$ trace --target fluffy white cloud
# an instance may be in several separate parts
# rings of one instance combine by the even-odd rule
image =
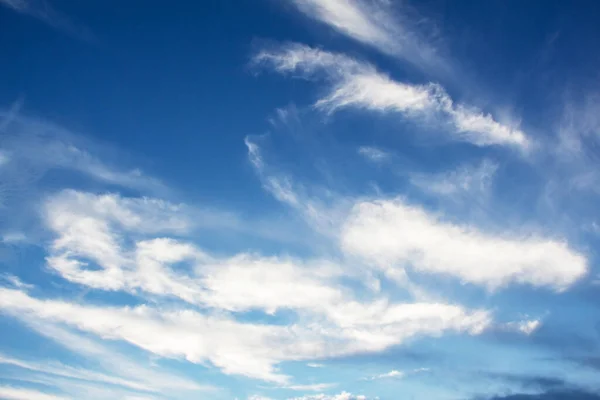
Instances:
[[[456,225],[443,221],[419,207],[408,205],[400,199],[393,200],[367,201],[358,203],[341,231],[341,246],[349,253],[361,256],[383,269],[391,271],[407,268],[426,273],[451,275],[459,278],[463,281],[495,288],[514,282],[542,286],[549,286],[559,290],[565,289],[587,273],[587,261],[585,256],[571,249],[565,242],[544,238],[486,234],[469,226]]]
[[[383,112],[397,112],[407,117],[425,119],[447,124],[451,127],[450,132],[455,139],[470,142],[478,146],[501,145],[511,146],[524,150],[530,146],[530,141],[520,129],[499,123],[490,115],[484,113],[479,109],[461,104],[455,104],[443,88],[436,84],[416,85],[398,82],[379,72],[372,65],[340,54],[336,54],[298,44],[291,44],[275,50],[264,50],[253,57],[256,64],[270,66],[280,73],[297,73],[305,77],[319,77],[319,73],[332,84],[329,93],[315,103],[315,107],[331,113],[343,108],[352,108]]]

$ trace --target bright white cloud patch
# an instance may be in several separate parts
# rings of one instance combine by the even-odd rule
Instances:
[[[395,304],[382,297],[358,300],[341,279],[352,279],[352,271],[333,262],[321,260],[304,261],[282,257],[265,257],[244,253],[227,257],[214,257],[188,242],[154,235],[183,232],[187,225],[180,220],[177,207],[152,200],[68,191],[50,198],[45,209],[45,219],[56,235],[48,265],[66,279],[95,289],[128,291],[132,293],[176,297],[188,303],[203,306],[218,313],[259,310],[272,315],[281,309],[294,310],[298,315],[293,325],[280,326],[242,323],[233,318],[203,314],[186,309],[162,310],[145,307],[129,308],[94,307],[52,300],[38,300],[21,291],[5,289],[0,294],[0,307],[12,312],[51,322],[63,323],[105,338],[123,340],[160,356],[182,358],[198,364],[208,360],[227,374],[239,374],[282,384],[298,390],[319,390],[325,386],[291,384],[288,377],[278,372],[276,365],[284,361],[316,359],[368,351],[380,351],[416,336],[440,335],[448,330],[478,334],[491,323],[491,316],[484,310],[469,311],[455,305],[436,303],[413,303]],[[178,273],[172,268],[178,263]]]
[[[162,357],[182,358],[194,363],[209,361],[227,374],[238,374],[286,385],[290,378],[278,372],[274,365],[287,360],[307,360],[316,358],[331,357],[367,351],[380,351],[416,335],[438,335],[448,330],[478,333],[490,323],[489,315],[484,312],[467,313],[459,307],[440,304],[404,304],[388,306],[380,303],[366,309],[359,304],[347,304],[352,314],[343,313],[348,310],[342,309],[336,324],[316,324],[305,321],[288,326],[243,323],[231,318],[218,315],[212,316],[189,310],[160,310],[146,306],[132,307],[98,307],[54,300],[43,300],[35,298],[22,291],[10,289],[0,289],[0,309],[18,318],[25,318],[66,324],[86,332],[92,333],[105,339],[122,340]]]
[[[419,85],[401,83],[379,72],[370,64],[353,59],[344,55],[331,53],[299,44],[291,44],[272,51],[264,50],[254,57],[254,63],[271,66],[280,73],[297,73],[304,77],[323,77],[330,82],[331,87],[328,94],[316,102],[315,107],[330,113],[345,108],[361,109],[382,112],[397,112],[407,117],[425,119],[449,126],[451,135],[457,140],[467,141],[479,146],[502,145],[515,147],[525,151],[530,145],[530,141],[520,129],[499,123],[491,116],[474,107],[455,103],[441,86],[435,84]]]
[[[408,205],[399,199],[393,200],[369,201],[358,203],[341,231],[341,244],[347,253],[359,255],[386,270],[410,268],[420,272],[455,276],[466,282],[496,288],[512,282],[551,287],[562,291],[587,273],[587,261],[585,256],[573,250],[564,242],[537,237],[497,236],[486,234],[471,227],[451,224],[425,212],[422,208]]]

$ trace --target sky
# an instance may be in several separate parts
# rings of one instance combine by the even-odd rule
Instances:
[[[600,400],[600,73],[600,5],[597,1],[439,0],[264,0],[146,1],[0,0],[0,399],[49,400],[67,399],[360,400]]]

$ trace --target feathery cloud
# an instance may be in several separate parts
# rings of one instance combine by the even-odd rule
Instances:
[[[432,45],[423,39],[417,30],[412,28],[411,23],[393,8],[390,2],[378,0],[373,1],[357,0],[290,0],[297,8],[301,12],[311,19],[324,23],[338,32],[366,45],[373,47],[386,54],[401,58],[419,67],[429,69],[448,69],[447,64]]]
[[[27,388],[22,388],[11,386],[6,386],[2,385],[4,386],[0,386],[0,398],[8,400],[67,400],[70,398],[62,396],[50,394]]]
[[[499,123],[491,116],[474,107],[455,103],[440,85],[435,84],[419,85],[402,83],[394,80],[378,71],[373,65],[340,54],[336,54],[298,44],[289,44],[275,50],[262,50],[253,59],[253,64],[269,66],[281,73],[296,73],[305,78],[322,78],[330,83],[330,92],[315,103],[315,107],[328,113],[333,113],[340,109],[351,108],[382,112],[396,112],[408,118],[418,118],[449,125],[451,137],[456,140],[469,142],[477,146],[504,145],[526,150],[531,146],[530,139],[520,129]]]
[[[343,328],[331,329],[309,325],[280,326],[243,323],[224,317],[204,315],[191,310],[163,311],[145,306],[133,307],[98,307],[53,300],[40,300],[18,290],[0,289],[0,308],[16,317],[66,324],[107,339],[122,340],[163,357],[182,358],[195,363],[209,361],[227,374],[239,374],[280,384],[287,384],[290,378],[279,373],[273,365],[285,360],[303,360],[320,357],[350,354],[360,351],[377,351],[399,343],[404,339],[419,334],[437,334],[447,329],[477,333],[487,324],[488,316],[484,313],[468,314],[454,306],[418,304],[412,305],[399,305],[380,316],[363,315],[361,320],[347,319]],[[373,332],[373,324],[381,324],[377,330]]]
[[[358,153],[366,159],[374,163],[382,163],[389,159],[390,155],[389,153],[383,150],[376,147],[368,146],[362,146],[358,148]]]

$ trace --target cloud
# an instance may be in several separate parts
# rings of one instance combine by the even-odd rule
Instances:
[[[366,159],[374,163],[380,163],[384,162],[389,159],[390,155],[389,153],[385,151],[375,147],[367,146],[362,146],[358,148],[358,153]]]
[[[526,335],[530,335],[536,331],[542,325],[542,321],[538,319],[533,319],[531,320],[525,320],[516,322],[512,322],[507,325],[508,327],[516,330]]]
[[[150,391],[154,391],[153,388],[144,384],[93,371],[71,367],[54,362],[47,362],[43,363],[28,361],[10,357],[0,354],[0,364],[8,365],[22,369],[62,377],[108,384],[121,386],[135,390]]]
[[[329,93],[315,103],[316,108],[331,114],[341,109],[348,108],[382,112],[395,112],[409,118],[416,118],[450,126],[449,133],[453,139],[472,143],[477,146],[487,146],[496,145],[509,146],[526,151],[531,145],[531,141],[520,129],[499,123],[491,116],[474,107],[455,103],[440,85],[435,84],[419,85],[400,83],[377,71],[373,65],[340,54],[336,54],[298,44],[288,44],[278,49],[261,51],[253,59],[253,64],[268,66],[281,73],[296,73],[305,78],[324,79],[331,85]]]
[[[297,8],[301,12],[310,18],[316,20],[329,26],[338,32],[366,45],[373,47],[386,54],[401,58],[419,67],[428,68],[447,69],[446,63],[438,54],[435,48],[424,40],[416,29],[412,29],[412,23],[401,15],[392,7],[390,2],[378,0],[373,1],[355,0],[290,0]]]
[[[386,373],[384,373],[365,378],[365,380],[370,380],[393,379],[399,379],[404,377],[409,374],[413,374],[430,371],[428,368],[420,368],[407,371],[392,370]]]
[[[322,391],[333,387],[337,385],[336,384],[326,383],[320,383],[318,384],[314,384],[292,385],[284,386],[281,388],[298,391]]]
[[[300,397],[291,398],[287,400],[368,400],[367,396],[361,395],[354,395],[348,392],[344,391],[336,395],[316,394],[318,395],[308,395]]]
[[[19,289],[31,289],[35,286],[28,284],[27,284],[21,281],[21,279],[16,276],[11,274],[3,273],[4,274],[0,274],[0,280],[4,280],[12,286]]]
[[[83,358],[91,365],[99,366],[96,370],[82,369],[78,367],[54,364],[47,361],[27,364],[51,375],[46,382],[41,382],[49,386],[56,386],[69,393],[73,393],[75,398],[80,398],[82,393],[89,397],[90,388],[106,387],[99,377],[106,377],[111,380],[121,380],[121,387],[132,389],[136,387],[146,390],[136,392],[147,396],[148,392],[166,395],[180,395],[198,392],[212,392],[218,389],[214,386],[200,383],[182,377],[177,374],[157,366],[150,366],[148,360],[138,360],[126,355],[122,351],[114,350],[89,337],[53,323],[29,316],[21,316],[21,320],[30,328],[39,334],[57,343],[78,356]],[[58,375],[75,374],[87,378],[85,382],[81,381],[77,384],[72,379],[59,381]],[[116,391],[118,386],[113,385],[110,389]],[[21,379],[25,378],[27,374],[20,374]],[[36,375],[35,379],[39,381],[40,377]],[[128,395],[133,394],[129,390]],[[105,395],[98,398],[106,398]]]
[[[505,235],[493,235],[482,232],[470,226],[457,225],[443,221],[419,207],[410,205],[399,199],[358,202],[341,231],[341,245],[346,252],[360,256],[377,266],[392,273],[407,268],[424,273],[455,276],[465,282],[484,286],[492,290],[512,282],[537,286],[547,286],[559,291],[564,290],[586,274],[588,269],[586,257],[570,248],[566,242],[540,237],[530,237],[513,234]]]
[[[0,131],[3,135],[2,148],[3,162],[0,168],[0,174],[3,184],[0,188],[0,197],[6,192],[24,191],[32,189],[33,184],[41,180],[48,171],[66,171],[77,172],[98,182],[145,192],[166,194],[166,187],[160,180],[146,175],[138,168],[124,169],[102,160],[98,154],[105,153],[107,159],[111,151],[88,141],[77,135],[49,122],[22,115],[19,107],[13,106],[10,110],[0,113]]]
[[[490,316],[483,311],[468,312],[456,306],[440,304],[387,304],[381,301],[365,305],[352,301],[326,308],[327,319],[311,318],[298,320],[295,324],[286,326],[245,323],[220,315],[206,315],[187,309],[160,310],[146,306],[130,307],[99,307],[54,300],[43,300],[35,298],[22,291],[11,289],[0,289],[0,308],[14,317],[28,320],[64,324],[106,339],[122,340],[162,357],[183,358],[194,363],[210,362],[227,374],[238,374],[289,386],[289,377],[278,373],[274,366],[282,361],[291,360],[297,361],[367,352],[380,351],[417,335],[439,335],[448,330],[478,334],[490,324]],[[278,290],[276,282],[271,285],[262,280],[262,291]],[[250,299],[260,295],[252,292]]]
[[[54,9],[48,1],[44,0],[0,0],[0,4],[16,12],[33,17],[43,22],[56,29],[60,30],[83,40],[91,40],[93,36],[87,28],[74,22],[73,20],[62,13]]]
[[[368,378],[368,380],[375,380],[393,378],[401,378],[405,376],[405,372],[396,370],[393,370],[386,373],[381,374],[373,376]]]
[[[66,400],[70,398],[57,395],[53,395],[41,392],[35,390],[10,386],[0,386],[0,398],[7,400]]]
[[[304,219],[308,221],[315,230],[322,234],[331,236],[340,219],[349,205],[343,198],[336,196],[334,206],[326,202],[327,198],[332,198],[330,190],[326,188],[320,191],[318,196],[309,197],[306,193],[308,189],[303,186],[295,183],[293,179],[286,175],[273,171],[265,161],[263,155],[262,150],[258,142],[259,138],[247,136],[244,140],[248,150],[248,158],[261,181],[264,189],[273,195],[275,199],[299,212]]]
[[[311,368],[322,368],[326,366],[324,364],[316,363],[307,363],[307,366]]]
[[[343,354],[356,345],[356,351],[378,351],[416,335],[436,335],[448,330],[464,331],[478,333],[490,323],[490,315],[484,311],[468,311],[454,305],[434,303],[415,303],[393,304],[383,297],[358,302],[343,282],[361,277],[360,272],[328,260],[301,260],[288,257],[269,257],[244,253],[226,257],[215,257],[188,242],[162,236],[157,238],[152,235],[179,231],[182,224],[174,221],[171,208],[147,199],[140,200],[106,195],[99,196],[68,191],[49,199],[46,219],[57,235],[47,265],[66,279],[93,288],[105,290],[124,290],[135,294],[174,297],[191,304],[234,312],[258,310],[271,314],[283,309],[296,311],[305,318],[300,321],[308,325],[315,321],[326,327],[328,332],[349,342],[340,349]],[[96,268],[88,268],[89,261],[94,261]],[[179,264],[179,273],[171,267]]]
[[[454,170],[433,174],[413,174],[410,178],[411,184],[426,192],[436,195],[447,197],[483,197],[487,195],[491,187],[493,178],[498,168],[498,164],[488,160],[485,160],[476,165],[463,165]]]

